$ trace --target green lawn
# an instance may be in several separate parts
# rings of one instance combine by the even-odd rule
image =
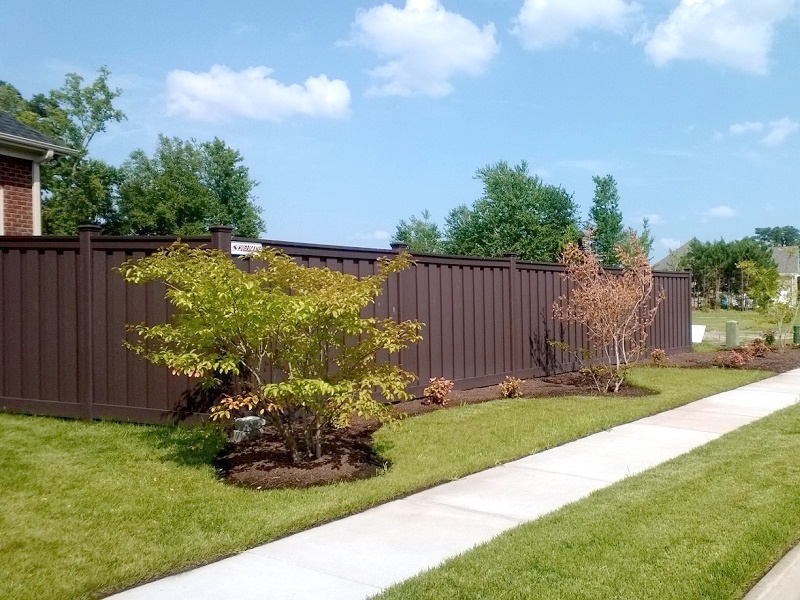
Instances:
[[[541,519],[519,527],[437,568],[387,591],[378,598],[385,600],[439,598],[490,598],[678,600],[740,598],[800,537],[800,406],[796,405],[734,432],[688,454],[598,492]]]
[[[737,321],[740,337],[747,339],[752,339],[756,337],[763,337],[766,331],[774,331],[776,326],[767,322],[761,313],[752,310],[744,311],[716,309],[710,310],[692,310],[692,323],[696,325],[706,325],[705,341],[711,343],[720,343],[724,345],[725,341],[726,322],[730,320]],[[789,342],[791,342],[791,326],[789,332]],[[800,324],[800,315],[798,319],[796,324]]]
[[[638,398],[562,398],[505,400],[436,412],[408,419],[396,428],[384,428],[376,434],[376,447],[393,464],[387,472],[373,479],[302,490],[258,491],[230,487],[217,480],[209,462],[222,441],[212,429],[142,426],[105,422],[94,423],[0,414],[0,496],[4,502],[0,517],[0,598],[60,598],[97,597],[170,572],[185,569],[408,493],[553,446],[767,376],[765,372],[639,368],[632,374],[633,382],[661,392],[657,395]]]

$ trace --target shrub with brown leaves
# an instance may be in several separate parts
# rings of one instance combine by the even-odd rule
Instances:
[[[663,349],[657,348],[651,352],[650,356],[652,361],[654,365],[661,367],[666,367],[669,363],[669,359],[666,353]]]
[[[455,382],[442,377],[438,378],[431,378],[428,386],[424,389],[425,399],[422,403],[429,404],[433,403],[442,406],[447,406],[447,396],[452,390]]]
[[[553,305],[554,317],[565,323],[575,323],[584,327],[592,351],[608,369],[609,377],[594,378],[600,392],[618,391],[625,378],[628,366],[634,364],[646,348],[648,330],[665,295],[663,289],[656,291],[650,264],[635,234],[629,230],[627,242],[616,247],[621,266],[619,272],[608,272],[601,265],[597,256],[574,243],[567,244],[561,256],[561,262],[567,267],[564,276],[570,287],[568,294],[562,295]],[[587,362],[580,349],[572,349],[582,361]]]
[[[521,390],[522,380],[511,376],[507,376],[504,381],[499,384],[499,389],[502,396],[506,398],[513,398],[521,396]]]

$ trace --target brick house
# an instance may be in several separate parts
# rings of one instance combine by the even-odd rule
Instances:
[[[73,155],[77,152],[71,149],[4,113],[0,113],[0,235],[41,235],[41,212],[40,163],[57,155]]]

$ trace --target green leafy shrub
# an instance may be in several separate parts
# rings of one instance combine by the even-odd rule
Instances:
[[[442,377],[437,378],[431,378],[429,384],[424,390],[425,398],[425,402],[429,404],[433,403],[444,407],[448,405],[447,398],[448,394],[452,391],[454,384],[452,381]]]
[[[138,339],[128,347],[154,364],[167,366],[175,373],[199,378],[205,385],[219,385],[223,378],[231,380],[231,393],[221,398],[212,410],[212,418],[228,420],[243,414],[262,414],[279,432],[294,463],[303,455],[321,457],[323,430],[345,427],[353,415],[389,420],[389,409],[374,397],[377,390],[387,399],[408,399],[405,389],[415,376],[398,366],[376,361],[377,352],[395,353],[421,339],[419,322],[361,317],[361,310],[376,299],[389,275],[408,267],[412,261],[407,254],[379,261],[376,275],[360,278],[323,268],[305,268],[277,249],[267,248],[250,257],[262,264],[251,273],[242,270],[224,253],[177,243],[150,256],[124,263],[118,270],[126,281],[137,284],[159,281],[166,283],[166,297],[175,309],[168,323],[156,325],[137,324],[127,327]]]
[[[511,376],[507,376],[504,381],[499,384],[499,389],[502,396],[506,398],[513,398],[521,396],[521,390],[522,380]]]

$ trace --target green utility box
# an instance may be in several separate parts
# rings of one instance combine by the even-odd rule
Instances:
[[[726,321],[726,346],[729,350],[739,346],[738,325],[738,321]]]

